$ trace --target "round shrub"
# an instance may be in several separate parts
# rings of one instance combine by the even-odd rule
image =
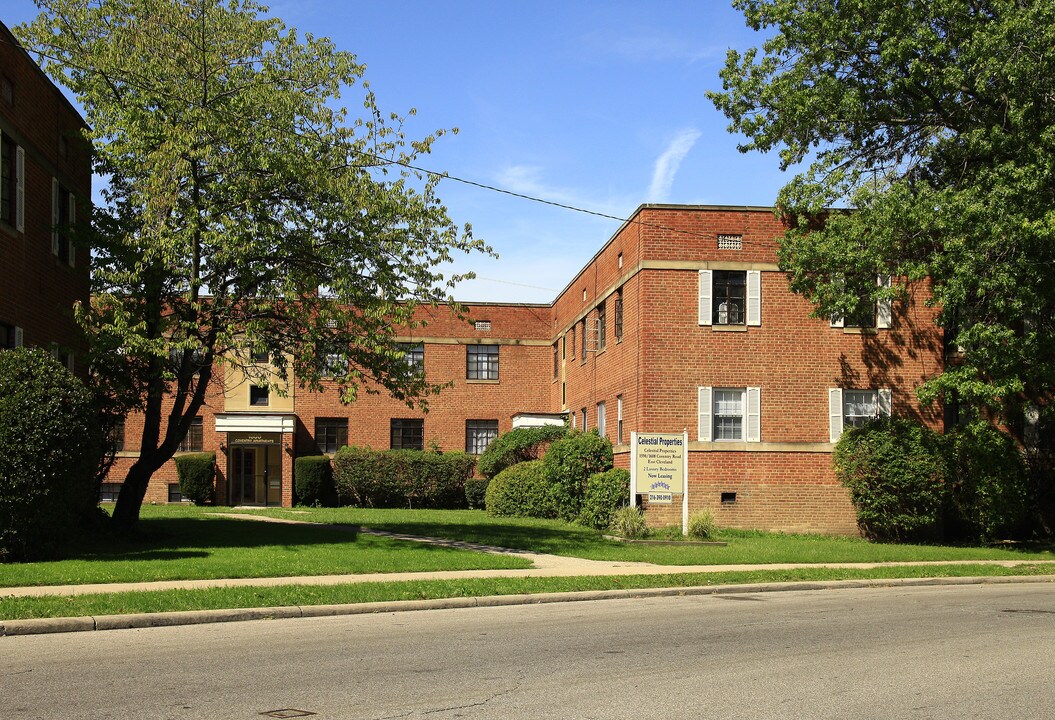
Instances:
[[[550,484],[546,477],[541,461],[527,461],[511,466],[500,473],[490,481],[486,491],[486,511],[491,516],[508,516],[550,518],[556,517],[556,509],[553,503]]]
[[[1021,536],[1029,532],[1031,508],[1027,467],[1022,455],[1012,438],[987,422],[979,422],[956,428],[943,438],[948,455],[947,481],[951,514],[948,523],[949,535],[959,540],[987,541]]]
[[[596,431],[584,432],[569,432],[566,437],[553,443],[542,460],[548,480],[554,485],[553,492],[559,518],[570,521],[577,518],[581,509],[588,478],[595,473],[607,471],[612,468],[613,456],[612,446],[609,440],[598,435]]]
[[[203,505],[209,503],[213,499],[216,460],[214,451],[213,452],[191,453],[176,456],[175,460],[181,495],[190,500],[196,505]]]
[[[329,457],[323,455],[297,457],[294,463],[295,481],[295,487],[299,503],[311,506],[331,507],[336,505],[337,497],[333,476],[332,467]]]
[[[640,508],[629,505],[618,509],[614,514],[612,522],[609,529],[618,536],[625,539],[635,539],[643,537],[648,533],[647,525],[643,514]]]
[[[489,478],[468,478],[465,484],[465,493],[467,504],[470,509],[484,509],[486,506],[486,492],[490,482]]]
[[[550,425],[538,427],[514,429],[496,438],[478,458],[477,469],[482,476],[489,479],[494,477],[503,470],[517,463],[540,459],[551,443],[565,436],[567,429],[564,425]]]
[[[621,507],[629,504],[629,492],[630,474],[627,470],[616,468],[608,471],[591,475],[587,482],[585,494],[578,520],[579,523],[599,530],[605,530],[610,526],[615,512]]]
[[[882,418],[857,428],[850,428],[844,433],[835,447],[834,462],[836,475],[849,492],[857,513],[859,527],[868,539],[884,541],[906,541],[931,540],[940,537],[944,487],[945,464],[939,438],[933,431],[915,421],[897,418]]]
[[[65,368],[40,349],[19,348],[0,352],[0,561],[19,561],[37,559],[54,554],[61,543],[68,539],[94,517],[98,498],[97,471],[105,442],[89,390]]]
[[[702,510],[694,513],[689,517],[687,531],[688,537],[697,540],[706,540],[717,536],[717,528],[713,515],[710,511]]]

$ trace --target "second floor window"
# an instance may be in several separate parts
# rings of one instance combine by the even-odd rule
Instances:
[[[499,345],[467,345],[467,367],[466,378],[472,380],[499,380]]]
[[[424,343],[400,343],[399,348],[404,354],[404,359],[413,374],[420,375],[424,374]]]

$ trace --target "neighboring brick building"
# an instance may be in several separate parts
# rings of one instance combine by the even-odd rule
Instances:
[[[6,26],[0,23],[0,289],[0,349],[25,345],[46,348],[74,369],[75,352],[84,346],[73,316],[73,305],[89,299],[89,252],[72,244],[68,227],[80,214],[86,218],[91,196],[91,159],[81,133],[85,126],[82,117],[18,44]]]
[[[220,502],[291,503],[292,457],[330,451],[346,443],[383,448],[405,446],[480,450],[493,435],[510,429],[514,413],[567,411],[574,427],[599,430],[614,443],[617,465],[628,467],[630,432],[689,432],[689,507],[712,509],[719,525],[798,531],[857,532],[853,508],[831,469],[831,452],[842,427],[883,412],[915,416],[938,427],[941,411],[918,405],[913,389],[942,368],[942,344],[933,309],[922,303],[926,288],[912,288],[907,306],[881,307],[854,322],[811,319],[811,305],[792,291],[776,263],[776,240],[785,230],[770,208],[644,205],[613,236],[550,305],[473,304],[467,321],[455,319],[447,310],[427,309],[429,325],[419,334],[396,338],[420,349],[427,379],[454,384],[432,400],[426,416],[386,396],[362,394],[356,403],[343,407],[333,392],[311,393],[295,388],[269,408],[247,396],[241,378],[227,378],[228,393],[216,390],[192,447],[218,450]],[[166,502],[176,478],[170,462],[149,486],[147,501]],[[680,508],[670,505],[647,508],[651,524],[680,522]]]

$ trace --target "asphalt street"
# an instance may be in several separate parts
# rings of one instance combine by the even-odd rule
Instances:
[[[0,638],[0,718],[254,718],[267,717],[366,718],[986,718],[1051,718],[1055,695],[1055,586],[1033,584],[806,591],[641,599],[415,612]]]

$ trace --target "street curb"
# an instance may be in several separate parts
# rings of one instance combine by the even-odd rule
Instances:
[[[760,593],[769,592],[898,587],[949,586],[1026,583],[1054,583],[1055,576],[984,576],[980,577],[902,578],[855,580],[811,581],[593,591],[449,598],[430,600],[393,601],[355,604],[228,609],[40,619],[0,621],[0,636],[12,636],[122,629],[137,629],[231,622],[389,613],[426,610],[455,609],[623,599]]]

